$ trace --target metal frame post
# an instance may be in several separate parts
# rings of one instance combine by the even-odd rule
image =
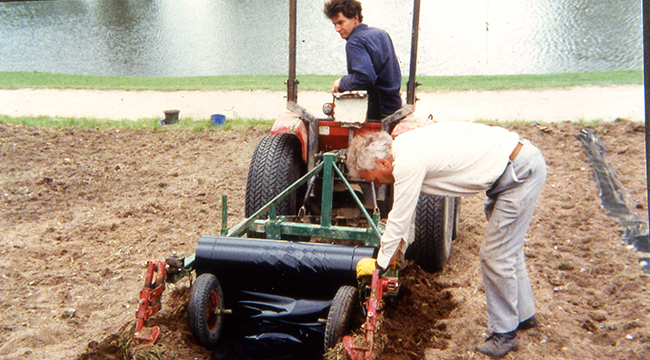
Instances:
[[[324,155],[323,163],[324,162],[323,172],[322,187],[321,210],[321,226],[325,228],[331,228],[333,201],[333,167],[335,166],[336,154],[329,153]]]
[[[415,105],[415,91],[417,86],[420,85],[416,81],[417,54],[418,48],[419,27],[420,7],[420,0],[415,0],[414,3],[412,27],[411,52],[409,80],[407,84],[407,96],[406,101],[408,105]]]
[[[227,216],[228,218],[227,209],[227,196],[223,194],[222,199],[222,228],[220,234],[223,236],[227,235],[228,227]]]
[[[296,68],[296,64],[297,20],[297,0],[290,0],[289,34],[289,73],[287,83],[287,102],[297,102],[297,91]]]
[[[647,23],[650,22],[650,0],[643,0],[643,83],[643,88],[645,92],[645,148],[646,170],[646,189],[648,202],[650,199],[650,161],[647,159],[650,159],[650,109],[650,88],[648,88],[650,81],[650,24]],[[648,222],[650,225],[650,208],[648,211]]]

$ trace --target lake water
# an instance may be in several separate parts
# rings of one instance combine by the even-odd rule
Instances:
[[[33,71],[76,74],[130,76],[196,76],[242,74],[284,74],[288,70],[288,0],[56,0],[39,1],[0,2],[0,71]],[[471,75],[576,72],[643,68],[642,1],[636,0],[423,0],[421,8],[420,40],[418,58],[418,75]],[[298,74],[342,74],[346,72],[344,50],[345,42],[336,34],[330,21],[322,14],[324,0],[298,0]],[[364,0],[364,23],[387,30],[393,39],[404,74],[408,76],[412,12],[412,0]]]

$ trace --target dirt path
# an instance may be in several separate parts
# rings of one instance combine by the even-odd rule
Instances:
[[[219,234],[221,195],[229,194],[230,226],[243,218],[244,192],[249,161],[255,145],[269,130],[262,128],[225,132],[215,129],[202,131],[102,130],[61,130],[0,124],[0,339],[0,359],[120,359],[119,330],[134,321],[145,260],[165,257],[175,250],[184,256],[193,252],[200,234]],[[601,208],[598,190],[589,165],[576,138],[581,128],[573,123],[555,123],[545,129],[528,125],[507,125],[540,146],[549,166],[548,180],[538,202],[525,250],[541,326],[521,334],[520,349],[512,359],[650,359],[650,280],[637,263],[637,255],[621,242],[622,226]],[[440,274],[405,273],[401,298],[387,309],[387,347],[383,359],[483,359],[472,351],[486,330],[486,311],[477,255],[486,221],[482,211],[483,195],[463,199],[460,227],[448,265]],[[645,168],[644,128],[635,122],[614,122],[598,125],[596,132],[609,152],[607,157],[628,192],[631,205],[643,217],[647,211]],[[162,311],[148,323],[162,326],[160,345],[167,359],[209,359],[210,353],[195,344],[185,324],[186,280],[166,291]]]
[[[286,101],[283,92],[260,91],[184,91],[170,92],[20,89],[16,90],[0,90],[0,114],[12,116],[40,116],[83,117],[117,119],[161,118],[165,109],[179,109],[182,117],[197,119],[209,119],[211,114],[220,113],[230,118],[238,117],[249,118],[274,119],[285,107]],[[630,86],[580,87],[566,89],[536,90],[443,92],[421,92],[417,95],[420,100],[417,104],[418,114],[426,116],[431,114],[439,121],[451,120],[462,121],[488,120],[507,121],[521,120],[546,122],[603,120],[610,121],[620,118],[636,121],[644,121],[644,91],[641,85]],[[324,92],[306,92],[299,92],[299,102],[315,115],[320,115],[322,103],[331,101],[331,95]]]

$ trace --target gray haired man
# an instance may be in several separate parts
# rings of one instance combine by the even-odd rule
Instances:
[[[377,267],[385,269],[398,251],[403,251],[411,238],[409,234],[420,194],[443,196],[462,196],[486,191],[485,213],[488,221],[480,254],[480,258],[488,312],[488,325],[492,333],[476,350],[497,359],[519,348],[516,331],[536,326],[534,298],[524,260],[524,239],[532,217],[537,198],[545,181],[547,172],[545,161],[540,151],[528,141],[520,139],[519,135],[502,128],[473,123],[442,122],[415,129],[398,136],[394,140],[386,133],[382,132],[363,135],[355,138],[350,145],[346,162],[350,171],[375,184],[394,184],[394,204],[388,217],[377,260]]]

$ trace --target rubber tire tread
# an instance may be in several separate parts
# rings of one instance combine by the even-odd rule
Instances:
[[[350,330],[350,325],[358,298],[358,292],[357,288],[346,285],[339,288],[333,300],[328,313],[324,336],[324,351],[326,352],[337,344]]]
[[[198,276],[192,288],[188,305],[188,325],[197,343],[205,348],[210,349],[215,346],[220,337],[223,326],[223,316],[219,316],[214,329],[210,331],[208,323],[207,310],[211,292],[216,291],[218,301],[222,307],[224,303],[223,292],[220,283],[216,276],[210,273],[205,273]]]
[[[252,215],[258,210],[287,188],[301,176],[303,166],[300,141],[295,135],[286,133],[267,135],[262,138],[256,147],[251,160],[247,179],[245,212],[246,218]],[[276,215],[295,215],[298,209],[297,200],[297,192],[294,192],[276,205]]]
[[[446,224],[444,223],[445,199],[444,197],[426,195],[420,195],[416,209],[415,230],[414,242],[407,249],[406,257],[413,260],[424,270],[428,272],[436,272],[441,271],[448,260],[451,246],[451,238],[452,234],[446,234]],[[450,220],[453,221],[453,215]]]

